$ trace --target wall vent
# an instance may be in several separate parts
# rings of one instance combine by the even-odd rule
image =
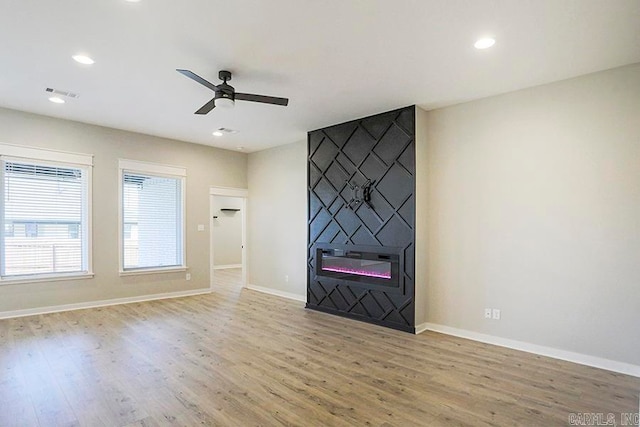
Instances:
[[[234,134],[239,132],[236,130],[231,129],[227,128],[221,127],[217,129],[220,132],[231,134]]]
[[[52,88],[46,88],[46,92],[52,93],[58,95],[70,98],[75,99],[79,98],[79,94],[74,93],[69,91],[65,91]]]

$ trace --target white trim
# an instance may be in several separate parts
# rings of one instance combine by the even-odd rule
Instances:
[[[25,146],[0,143],[0,155],[15,157],[26,159],[46,161],[67,163],[86,166],[93,166],[93,155],[88,154],[76,153]]]
[[[155,268],[141,268],[129,270],[119,271],[119,276],[123,277],[124,276],[131,276],[151,274],[171,273],[178,272],[183,272],[188,270],[188,266],[178,266],[174,267],[169,267],[163,268],[159,267]]]
[[[119,298],[112,299],[62,305],[10,311],[0,312],[0,319],[4,319],[28,316],[37,315],[84,309],[116,305],[142,302],[155,300],[177,298],[207,294],[211,292],[209,288],[203,289],[172,292],[140,296]]]
[[[85,170],[87,180],[84,187],[86,191],[85,198],[86,196],[86,212],[83,219],[84,227],[84,234],[86,250],[83,256],[87,256],[85,260],[87,268],[87,274],[93,275],[93,199],[93,168],[88,166]]]
[[[231,264],[227,265],[222,265],[214,266],[213,269],[216,270],[227,269],[242,268],[242,264]]]
[[[0,286],[17,284],[61,281],[65,281],[87,279],[91,279],[95,276],[93,272],[82,272],[80,273],[53,273],[50,275],[36,275],[28,276],[30,275],[18,276],[6,276],[9,278],[2,278],[0,281]]]
[[[307,300],[306,295],[302,295],[278,290],[265,287],[248,284],[246,287],[246,289],[252,290],[272,295],[289,299],[302,302],[306,302]]]
[[[118,194],[116,218],[117,218],[118,233],[117,237],[118,245],[118,269],[120,274],[123,270],[124,264],[124,242],[123,235],[124,229],[123,200],[123,170],[118,167],[118,178],[117,176],[118,184]]]
[[[178,166],[154,163],[127,159],[118,159],[119,165],[119,169],[137,172],[142,172],[160,175],[165,175],[185,177],[187,176],[186,168]]]
[[[553,358],[598,368],[633,376],[640,377],[640,366],[618,361],[539,345],[529,343],[471,331],[432,323],[424,323],[416,326],[416,334],[427,330],[499,346],[527,352]]]
[[[248,215],[248,191],[247,196],[243,197],[242,210],[243,208],[242,217],[242,246],[241,257],[242,261],[241,280],[242,286],[246,286],[248,279],[247,280],[248,272],[247,243],[248,225],[247,221]]]
[[[237,188],[229,187],[210,187],[209,194],[210,195],[224,196],[237,197],[248,198],[248,189]]]
[[[212,291],[214,287],[214,240],[213,233],[214,222],[213,215],[214,217],[213,206],[213,195],[209,194],[209,237],[209,275],[209,287]]]
[[[427,325],[429,324],[427,323],[423,323],[418,325],[415,327],[415,333],[416,335],[424,332],[428,330]]]

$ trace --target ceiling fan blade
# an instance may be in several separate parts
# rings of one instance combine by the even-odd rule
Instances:
[[[215,99],[216,98],[212,99],[195,112],[194,114],[203,115],[207,114],[208,113],[213,109],[215,108]]]
[[[283,98],[267,96],[251,94],[239,93],[235,93],[234,100],[240,100],[256,102],[271,104],[286,106],[288,105],[288,98]]]
[[[217,86],[213,84],[201,77],[189,70],[179,69],[175,70],[187,77],[203,85],[214,91],[218,91],[219,90]]]

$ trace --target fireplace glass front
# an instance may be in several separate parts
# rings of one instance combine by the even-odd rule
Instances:
[[[318,247],[316,250],[316,275],[323,276],[332,278],[394,287],[398,286],[398,255],[391,253],[383,253],[358,250],[351,248],[346,249],[342,248]]]

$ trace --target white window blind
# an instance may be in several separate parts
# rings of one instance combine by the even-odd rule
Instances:
[[[55,275],[59,273],[87,273],[89,269],[88,262],[88,168],[30,160],[2,158],[2,196],[3,204],[0,213],[2,224],[0,275],[4,278],[38,275]]]
[[[122,216],[121,220],[122,264],[123,270],[148,269],[184,266],[183,245],[183,177],[170,177],[122,170]]]

